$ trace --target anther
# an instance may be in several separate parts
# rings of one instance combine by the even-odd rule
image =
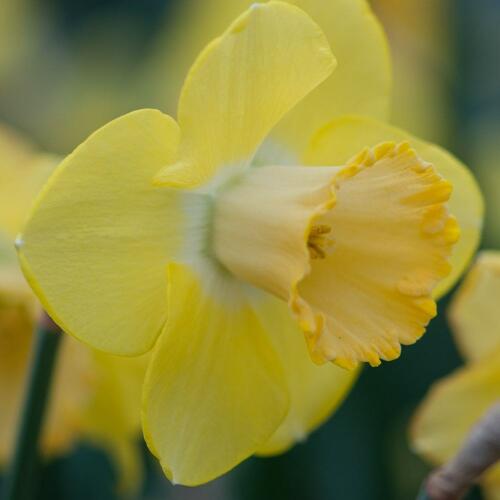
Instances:
[[[331,232],[331,227],[325,224],[319,224],[313,226],[310,231],[307,243],[308,248],[311,259],[322,259],[326,258],[326,252],[327,248],[333,246],[333,240],[325,236]]]

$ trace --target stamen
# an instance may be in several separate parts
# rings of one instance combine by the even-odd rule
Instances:
[[[311,259],[322,259],[326,258],[326,250],[333,245],[334,242],[333,239],[325,236],[331,232],[331,226],[324,224],[313,225],[310,232],[307,243],[308,248]]]

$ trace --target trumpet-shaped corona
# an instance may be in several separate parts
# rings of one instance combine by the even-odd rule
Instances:
[[[448,256],[459,235],[458,226],[444,206],[451,192],[451,184],[436,174],[433,166],[419,159],[408,143],[386,143],[363,151],[343,167],[259,167],[238,179],[218,195],[215,203],[213,248],[215,256],[231,274],[286,301],[306,336],[314,360],[320,363],[329,360],[346,367],[353,367],[357,361],[367,361],[376,366],[383,359],[393,359],[399,355],[400,343],[411,343],[421,336],[428,322],[435,314],[435,305],[431,297],[433,286],[449,272]],[[357,280],[365,280],[369,296],[359,295]],[[392,261],[381,277],[379,267],[390,255]],[[356,310],[365,300],[364,317],[356,318]],[[371,247],[360,242],[359,238],[367,238],[372,233]],[[375,325],[371,313],[378,317]]]

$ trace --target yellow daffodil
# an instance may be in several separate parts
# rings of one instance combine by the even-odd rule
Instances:
[[[138,405],[140,400],[140,388],[144,370],[141,358],[129,360],[99,353],[82,345],[70,337],[65,337],[56,369],[54,386],[42,439],[42,452],[49,457],[64,454],[79,440],[87,439],[108,450],[118,468],[122,489],[136,489],[141,480],[141,454],[135,442],[140,428]],[[0,408],[0,464],[4,465],[10,460],[28,373],[34,326],[41,309],[23,277],[15,256],[14,238],[37,192],[57,163],[56,157],[40,153],[5,128],[0,128]]]
[[[337,65],[328,43],[318,25],[302,10],[286,2],[253,5],[203,50],[190,70],[180,97],[177,121],[155,110],[140,110],[124,116],[101,128],[64,160],[44,188],[17,243],[24,272],[48,312],[66,332],[103,351],[130,356],[153,350],[143,391],[143,430],[149,446],[172,481],[193,486],[217,477],[253,453],[275,453],[290,446],[317,426],[336,406],[356,374],[330,365],[315,366],[308,357],[304,334],[312,357],[318,364],[328,360],[349,368],[365,360],[374,365],[400,355],[400,343],[411,343],[421,336],[436,307],[430,293],[449,270],[448,258],[459,231],[446,206],[452,186],[413,150],[408,140],[456,184],[450,203],[465,231],[452,260],[455,274],[443,285],[448,287],[470,256],[480,229],[481,198],[471,175],[447,153],[367,118],[343,118],[327,124],[309,141],[319,119],[315,109],[330,103],[313,96]],[[345,46],[363,35],[347,28],[342,35]],[[372,88],[367,72],[366,88]]]
[[[500,296],[500,251],[484,251],[480,256],[453,300],[450,311],[450,320],[457,343],[466,360],[466,365],[433,386],[428,396],[419,409],[413,423],[411,438],[415,450],[434,464],[441,464],[452,458],[458,451],[473,426],[491,406],[500,399],[500,318],[498,307]],[[480,481],[488,500],[500,500],[500,464],[491,468]]]

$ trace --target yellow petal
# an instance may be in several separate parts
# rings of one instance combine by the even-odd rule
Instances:
[[[137,359],[125,359],[94,352],[66,336],[58,360],[54,385],[54,391],[42,439],[42,454],[49,456],[59,455],[68,451],[73,444],[83,436],[108,449],[117,466],[121,490],[134,491],[140,486],[142,456],[137,440],[140,429],[140,391],[143,378],[136,368]],[[3,464],[10,458],[30,355],[35,320],[39,307],[17,264],[13,239],[37,194],[57,162],[56,158],[41,154],[12,132],[0,127],[0,226],[9,236],[0,235],[0,336],[1,372],[0,407],[9,410],[1,412],[0,449],[0,460]]]
[[[141,391],[148,359],[148,356],[128,358],[114,356],[92,351],[94,366],[95,381],[92,395],[84,412],[83,419],[82,435],[96,444],[108,450],[117,470],[120,490],[127,492],[136,492],[141,484],[143,476],[142,463],[142,454],[139,444],[139,439],[141,427],[140,420],[140,413]]]
[[[166,328],[156,344],[146,378],[143,398],[143,424],[145,436],[151,451],[158,457],[167,476],[175,483],[195,485],[208,481],[227,471],[252,454],[267,441],[285,416],[288,406],[286,387],[279,360],[257,318],[242,296],[239,284],[222,278],[222,282],[200,283],[194,271],[184,266],[170,265],[169,270],[169,318]]]
[[[157,178],[158,182],[176,187],[188,184],[202,184],[224,167],[240,168],[248,165],[257,147],[280,118],[332,72],[335,62],[325,38],[319,27],[301,10],[286,3],[273,1],[265,4],[254,3],[247,11],[234,21],[224,34],[208,45],[195,62],[188,75],[179,101],[178,120],[183,136],[181,147],[181,167],[172,172],[168,166]]]
[[[256,304],[259,317],[273,342],[284,370],[290,398],[290,409],[285,419],[272,436],[257,452],[262,455],[269,455],[283,452],[298,442],[305,440],[307,436],[329,418],[340,405],[360,373],[360,369],[346,370],[331,364],[317,365],[313,363],[307,350],[307,346],[299,327],[292,318],[286,304],[269,296],[264,304]]]
[[[475,180],[467,168],[449,153],[439,147],[420,140],[401,130],[368,118],[351,116],[338,118],[325,127],[314,137],[306,159],[309,164],[341,164],[362,148],[389,140],[399,141],[408,140],[422,158],[432,163],[440,174],[452,184],[453,188],[449,203],[449,210],[456,218],[460,227],[460,238],[453,250],[451,260],[452,270],[449,276],[440,282],[434,291],[434,297],[439,298],[450,289],[463,272],[476,250],[480,239],[484,209],[482,195]]]
[[[166,321],[165,307],[166,285],[164,269],[169,257],[180,244],[182,217],[178,197],[174,194],[152,187],[151,178],[160,167],[172,161],[178,144],[178,127],[172,119],[155,110],[140,110],[116,119],[97,131],[62,162],[40,195],[22,234],[18,239],[18,250],[25,275],[47,311],[66,332],[99,349],[123,355],[135,355],[149,350]]]
[[[500,295],[500,252],[490,251],[482,251],[454,298],[449,310],[449,317],[453,327],[453,333],[462,351],[467,358],[474,360],[482,358],[490,354],[495,349],[500,347],[499,299]]]
[[[320,25],[339,63],[335,73],[312,92],[295,108],[287,115],[277,134],[272,133],[272,137],[296,149],[302,149],[310,136],[317,128],[338,115],[349,113],[355,113],[387,119],[389,110],[391,79],[390,57],[384,33],[366,0],[294,0],[289,2],[302,9]],[[153,79],[157,81],[160,92],[166,96],[166,109],[173,109],[189,64],[208,41],[218,35],[232,19],[249,6],[253,0],[199,0],[192,2],[181,2],[178,7],[176,21],[159,41],[153,56],[148,64]]]
[[[0,432],[0,462],[6,462],[11,456],[29,365],[33,340],[33,331],[40,308],[32,292],[23,277],[15,255],[14,238],[33,201],[36,194],[58,161],[54,158],[41,154],[12,132],[3,127],[0,130],[0,357]],[[62,345],[55,372],[53,392],[43,431],[41,451],[46,457],[66,452],[80,436],[82,410],[85,406],[90,389],[88,377],[90,370],[87,350],[71,339],[65,339]]]
[[[277,127],[275,135],[277,139],[300,153],[307,147],[307,141],[317,129],[337,116],[348,114],[357,114],[369,116],[384,120],[389,118],[392,80],[390,55],[385,35],[381,26],[365,0],[293,0],[292,3],[303,9],[319,24],[329,42],[338,62],[338,66],[334,74],[295,107]]]
[[[471,428],[500,396],[500,351],[497,351],[486,360],[467,366],[434,385],[415,415],[411,430],[411,439],[414,449],[433,463],[440,464],[450,459],[460,448]]]

